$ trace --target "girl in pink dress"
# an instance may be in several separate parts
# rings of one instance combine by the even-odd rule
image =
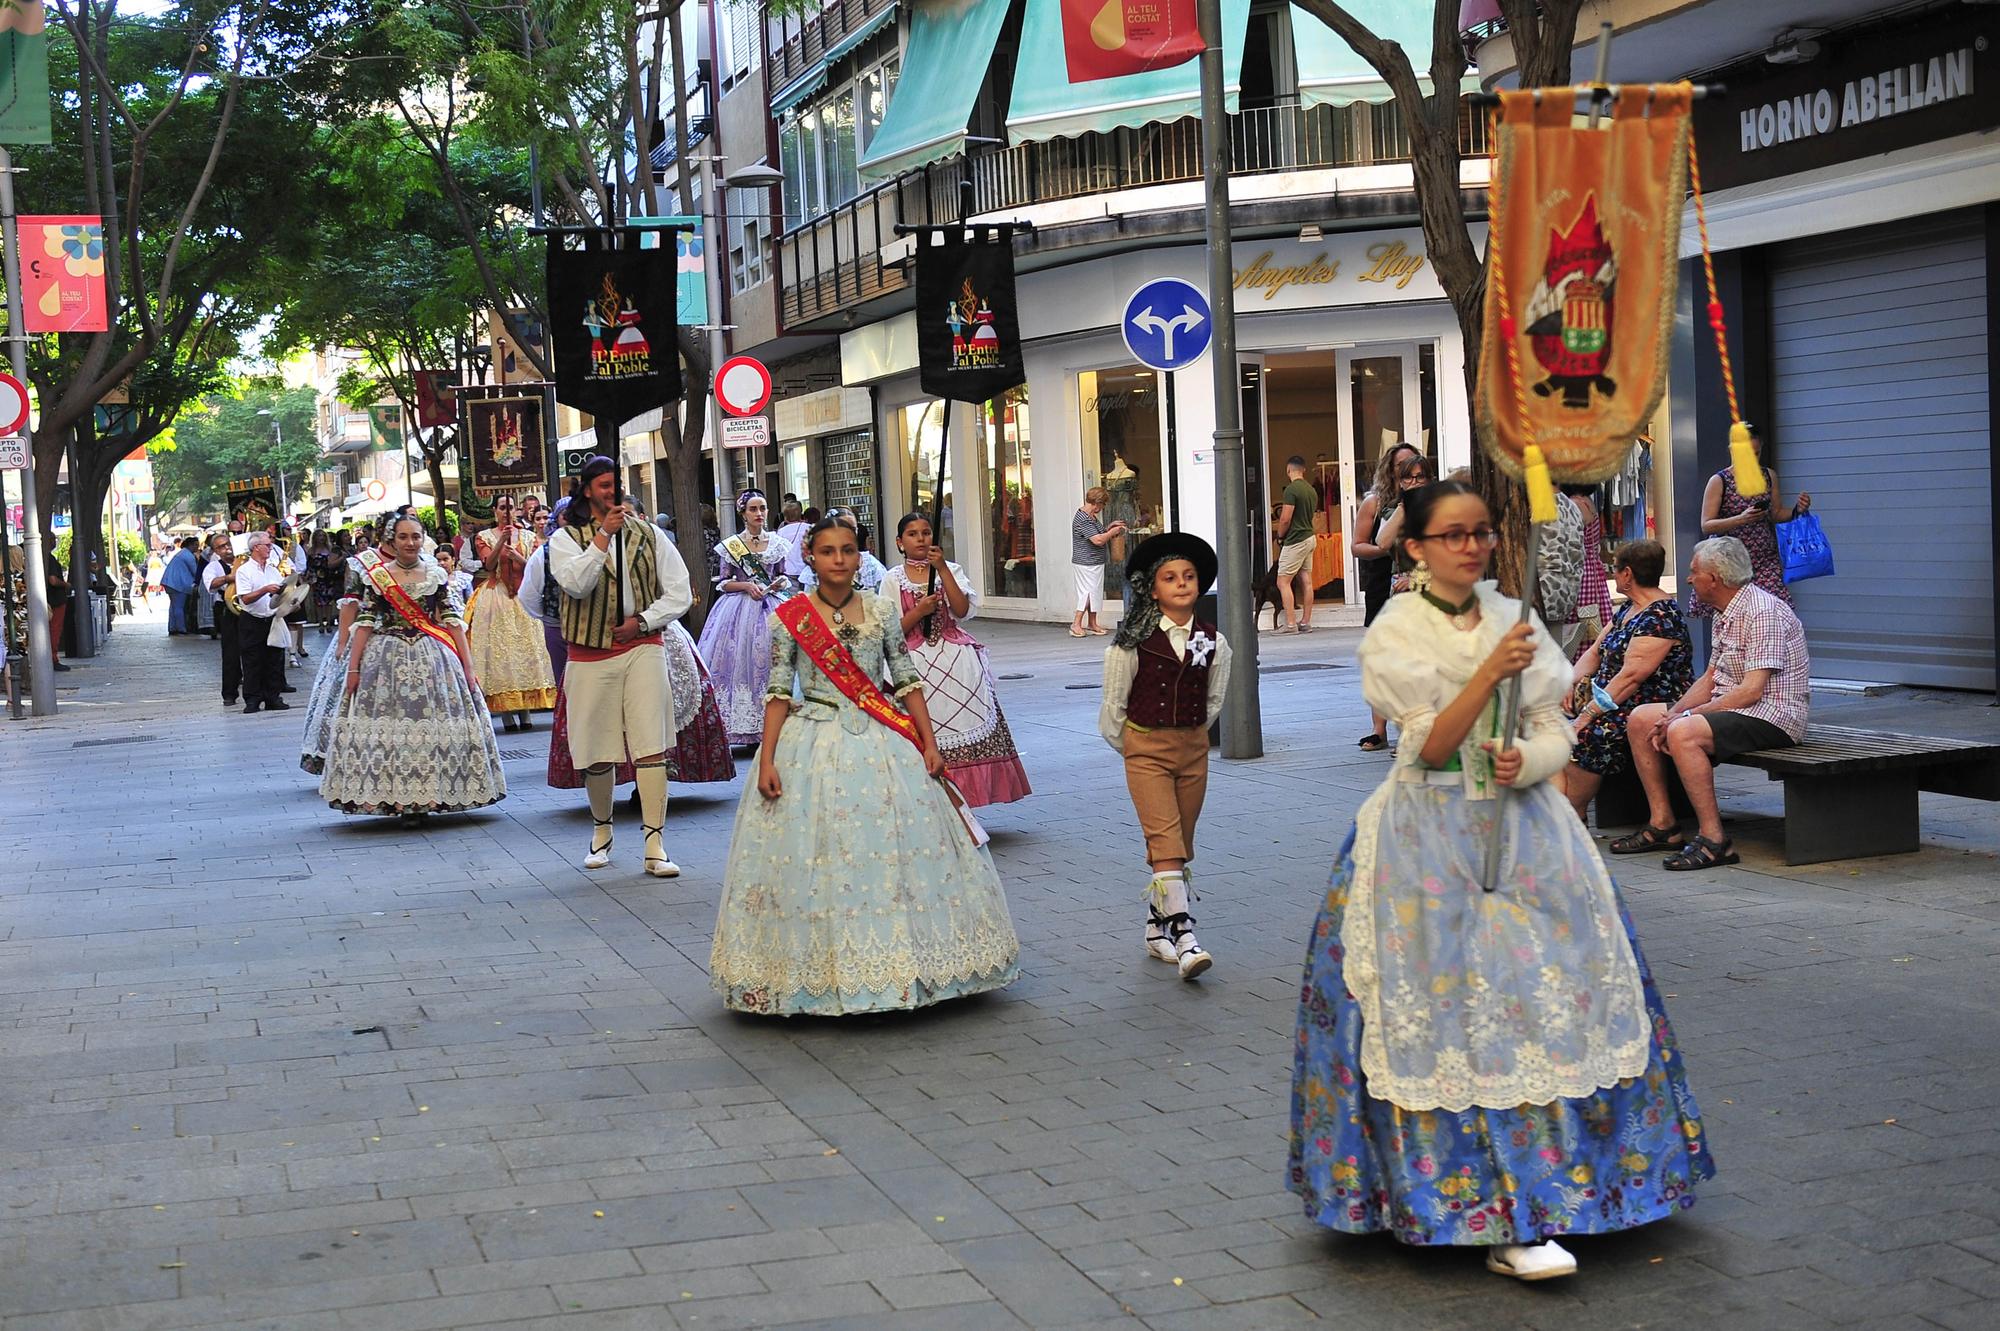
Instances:
[[[970,806],[1013,802],[1032,793],[1000,705],[985,647],[961,625],[978,611],[979,596],[970,589],[963,570],[934,549],[930,518],[922,513],[909,513],[899,520],[896,543],[903,560],[891,568],[881,587],[883,595],[898,595],[906,643],[921,677],[937,743],[953,780]],[[932,567],[937,568],[937,591],[928,591]]]

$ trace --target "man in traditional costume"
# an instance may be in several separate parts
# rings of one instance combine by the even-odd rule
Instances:
[[[654,877],[677,877],[680,870],[664,851],[662,836],[667,799],[667,752],[674,742],[675,726],[661,631],[693,604],[689,574],[678,552],[649,522],[637,521],[620,493],[617,463],[607,457],[589,457],[573,487],[562,527],[549,543],[548,572],[560,589],[560,620],[569,658],[564,680],[571,756],[583,772],[594,826],[585,869],[603,868],[610,863],[616,765],[630,758],[635,768],[645,843],[645,872]]]

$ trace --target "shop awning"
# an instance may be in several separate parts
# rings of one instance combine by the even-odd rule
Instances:
[[[890,4],[878,13],[864,20],[858,27],[829,48],[824,58],[828,67],[857,48],[895,20],[898,8],[897,4]]]
[[[895,21],[898,5],[892,2],[827,49],[811,69],[799,75],[771,95],[771,110],[774,115],[781,114],[826,87],[834,64]]]
[[[984,84],[998,35],[1007,15],[1010,0],[921,0],[912,8],[910,34],[900,75],[883,119],[859,165],[861,175],[872,180],[890,177],[960,152],[980,86]]]
[[[1300,102],[1305,105],[1342,106],[1357,102],[1380,103],[1392,100],[1393,92],[1376,71],[1327,25],[1303,8],[1290,7]],[[1426,96],[1431,92],[1429,76],[1433,15],[1430,5],[1401,0],[1346,0],[1345,9],[1378,36],[1398,43],[1408,57]],[[1477,90],[1477,78],[1465,78],[1461,90]]]
[[[828,62],[822,61],[819,65],[796,78],[771,97],[771,109],[773,116],[778,116],[825,87],[829,77]]]
[[[1200,114],[1199,60],[1140,74],[1075,84],[1068,82],[1059,0],[1027,0],[1007,127],[1013,142],[1046,140],[1175,120]],[[1226,110],[1236,112],[1250,0],[1222,0],[1223,54]]]

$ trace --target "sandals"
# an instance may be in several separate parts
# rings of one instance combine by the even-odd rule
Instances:
[[[1069,629],[1069,636],[1076,638],[1082,638],[1088,636],[1085,631],[1075,628]]]
[[[1739,864],[1740,858],[1733,848],[1733,843],[1726,838],[1719,842],[1697,834],[1678,852],[1663,861],[1662,868],[1671,871],[1696,871]]]
[[[1092,628],[1087,631],[1090,636],[1108,636],[1110,631],[1100,626]]]
[[[1637,832],[1612,840],[1607,847],[1609,852],[1616,855],[1627,855],[1680,850],[1685,844],[1677,828],[1658,828],[1648,825]]]
[[[1388,748],[1388,741],[1385,735],[1371,732],[1357,742],[1357,746],[1365,752],[1379,752]]]

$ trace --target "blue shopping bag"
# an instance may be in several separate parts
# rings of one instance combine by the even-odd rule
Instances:
[[[1789,584],[1813,578],[1834,575],[1836,570],[1830,543],[1815,514],[1807,511],[1775,526],[1778,547],[1783,563],[1785,583]]]

